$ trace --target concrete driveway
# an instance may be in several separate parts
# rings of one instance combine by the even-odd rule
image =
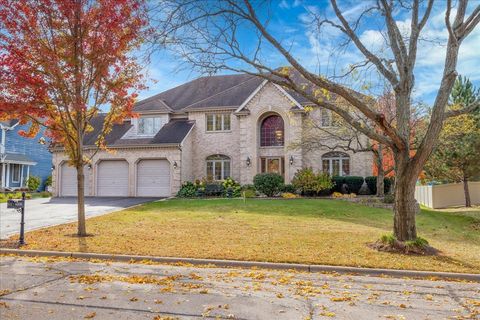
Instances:
[[[25,218],[25,230],[29,231],[40,228],[50,226],[76,221],[77,219],[77,205],[75,197],[67,197],[63,198],[39,198],[26,201]],[[156,200],[160,198],[155,198],[97,197],[86,198],[86,218],[90,217],[97,216],[116,211],[139,204]],[[0,238],[3,239],[19,232],[20,224],[20,215],[15,209],[6,209],[6,203],[0,203]]]

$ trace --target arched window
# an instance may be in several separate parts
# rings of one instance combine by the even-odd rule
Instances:
[[[206,165],[207,173],[206,171],[207,180],[224,180],[230,176],[230,170],[231,164],[230,166],[231,161],[228,156],[217,154],[219,155],[212,155],[206,158]]]
[[[278,115],[270,115],[265,118],[261,123],[260,130],[260,146],[284,146],[284,123],[282,118]]]
[[[330,152],[322,155],[322,166],[323,172],[330,174],[332,176],[348,176],[350,173],[350,158],[348,154],[341,152]]]

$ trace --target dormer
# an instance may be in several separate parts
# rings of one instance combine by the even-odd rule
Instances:
[[[141,138],[154,137],[166,123],[168,123],[170,119],[169,113],[140,113],[138,118],[134,118],[130,119],[132,126],[128,131],[122,138],[126,139],[135,138]]]

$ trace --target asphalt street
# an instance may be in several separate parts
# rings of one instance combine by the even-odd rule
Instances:
[[[0,262],[0,319],[183,319],[332,319],[478,319],[480,312],[480,283],[421,280],[363,276],[229,268],[197,267],[186,265],[170,265],[115,263],[74,261],[64,258],[25,258],[2,256]]]

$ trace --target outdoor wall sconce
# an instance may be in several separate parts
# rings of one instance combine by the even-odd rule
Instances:
[[[52,165],[51,169],[52,171],[55,170],[55,165]]]
[[[44,145],[46,144],[46,139],[44,137],[40,137],[38,141],[39,144]]]
[[[250,167],[251,163],[251,161],[250,157],[247,157],[246,162],[247,167]]]
[[[89,170],[92,169],[92,164],[88,164],[88,166],[87,166]]]
[[[289,161],[290,165],[293,165],[294,161],[293,155],[292,157],[291,155]]]
[[[174,169],[177,169],[178,165],[176,161],[174,161],[173,166]]]

